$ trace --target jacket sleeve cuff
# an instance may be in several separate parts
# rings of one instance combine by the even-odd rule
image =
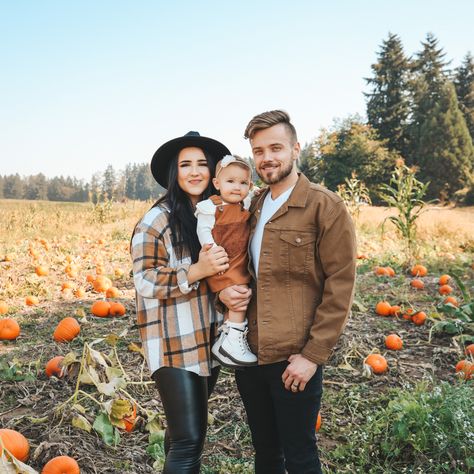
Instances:
[[[199,280],[190,285],[188,281],[188,272],[191,264],[183,264],[177,267],[177,280],[178,286],[180,290],[183,294],[189,294],[192,290],[196,290],[199,286]]]
[[[325,365],[332,353],[332,349],[330,349],[320,346],[316,348],[308,343],[301,352],[301,355],[312,362],[318,365]]]

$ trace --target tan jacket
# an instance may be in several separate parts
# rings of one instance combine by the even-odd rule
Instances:
[[[285,360],[292,354],[300,353],[308,359],[318,364],[325,364],[345,325],[351,307],[355,281],[356,241],[353,223],[341,198],[321,185],[311,183],[303,174],[299,174],[298,180],[288,200],[275,214],[265,226],[261,248],[258,277],[256,281],[251,261],[248,268],[253,277],[252,289],[253,294],[247,314],[249,325],[248,341],[253,351],[258,354],[258,364],[267,364]],[[251,240],[268,190],[253,200],[250,210]]]

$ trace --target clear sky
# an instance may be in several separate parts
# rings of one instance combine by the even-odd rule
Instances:
[[[109,163],[120,171],[128,163],[147,163],[159,145],[190,130],[221,140],[235,153],[250,156],[249,144],[242,138],[245,125],[254,114],[281,107],[289,112],[302,144],[316,136],[321,127],[329,127],[334,119],[365,112],[364,90],[380,45],[390,32],[399,34],[408,56],[418,51],[428,32],[433,32],[456,68],[468,51],[474,52],[474,2],[470,0],[397,0],[272,1],[228,0],[134,0],[0,0],[0,174],[18,173],[26,175],[42,172],[47,176],[68,175],[88,180],[94,172],[103,171]]]

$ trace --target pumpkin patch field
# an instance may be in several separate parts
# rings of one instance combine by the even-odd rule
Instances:
[[[129,245],[134,224],[153,203],[79,204],[0,200],[2,223],[0,234],[0,473],[160,473],[164,459],[163,441],[166,424],[160,399],[145,365],[135,319],[134,294]],[[316,436],[325,473],[474,473],[474,208],[428,208],[418,222],[416,251],[408,257],[403,242],[390,222],[385,220],[392,212],[388,208],[364,206],[355,220],[358,241],[357,280],[352,312],[336,348],[324,370],[324,392]],[[253,453],[250,434],[231,370],[223,369],[210,401],[208,434],[203,461],[202,473],[253,473]]]

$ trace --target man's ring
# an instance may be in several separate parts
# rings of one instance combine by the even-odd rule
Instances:
[[[292,389],[298,389],[299,384],[292,384]]]

